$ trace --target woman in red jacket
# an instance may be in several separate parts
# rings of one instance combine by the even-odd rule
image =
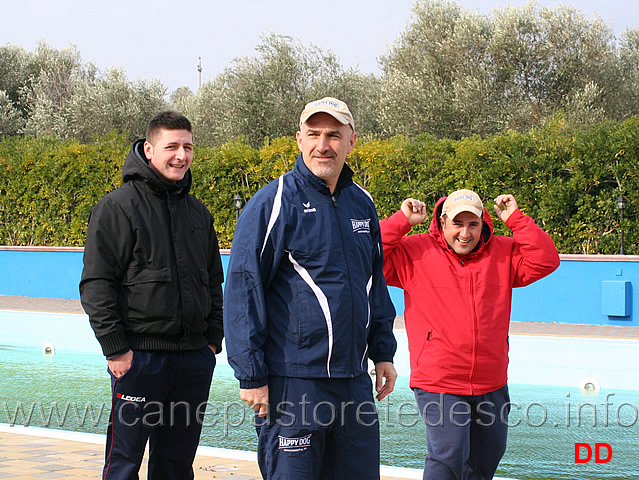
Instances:
[[[501,195],[495,199],[494,211],[512,232],[512,237],[494,235],[491,217],[477,194],[469,190],[459,190],[439,200],[435,208],[428,234],[407,235],[412,226],[423,222],[427,216],[424,202],[410,198],[404,201],[399,212],[380,222],[384,252],[384,273],[388,284],[405,289],[405,321],[410,350],[411,374],[410,384],[427,427],[427,454],[423,479],[491,479],[506,449],[509,400],[507,383],[508,341],[512,288],[526,286],[554,271],[559,265],[559,256],[550,236],[520,211],[513,195]]]

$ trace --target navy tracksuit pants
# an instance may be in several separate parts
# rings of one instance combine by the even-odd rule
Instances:
[[[111,375],[112,393],[112,408],[107,436],[105,463],[102,480],[137,480],[147,440],[149,445],[148,480],[178,480],[194,479],[192,466],[198,444],[215,363],[215,356],[208,346],[198,350],[175,352],[135,351],[132,365],[129,371],[118,379]]]
[[[367,373],[351,379],[269,377],[269,412],[266,418],[256,417],[258,436],[258,461],[264,480],[378,480],[380,451],[378,417],[372,394],[372,381]]]
[[[493,478],[499,463],[506,450],[508,422],[508,416],[510,409],[510,400],[507,385],[495,391],[481,395],[457,395],[441,393],[433,393],[418,389],[414,389],[418,407],[427,428],[427,454],[423,476],[423,480],[489,480]]]

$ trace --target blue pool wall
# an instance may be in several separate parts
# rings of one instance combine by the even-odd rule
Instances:
[[[605,255],[562,255],[560,267],[549,276],[527,287],[514,289],[511,320],[515,321],[630,326],[639,326],[639,316],[636,312],[639,304],[639,274],[639,256]],[[83,249],[59,247],[0,247],[0,295],[73,299],[79,299],[78,284],[81,276]],[[399,316],[403,316],[404,310],[403,291],[389,286],[390,294]],[[228,267],[229,250],[221,250],[224,270]]]
[[[635,295],[632,285],[639,281],[639,257],[607,257],[563,256],[559,269],[548,277],[528,287],[514,290],[512,319],[516,321],[557,322],[624,325],[636,325],[633,314]],[[637,366],[639,362],[639,341],[627,339],[572,338],[520,335],[510,335],[510,352],[509,382],[547,386],[568,386],[576,388],[594,379],[605,390],[637,390]],[[78,299],[78,285],[82,268],[82,248],[0,248],[0,295]],[[102,355],[85,314],[63,314],[28,311],[0,311],[0,345],[42,349],[48,346],[54,348],[57,353],[74,352]],[[398,344],[395,366],[400,376],[408,376],[410,371],[406,331],[398,328],[395,332]],[[390,291],[399,315],[403,315],[402,291],[391,287]],[[628,319],[602,313],[602,309],[616,314],[627,313]],[[218,364],[228,364],[224,351],[218,358]],[[222,251],[224,269],[228,264],[228,251]]]

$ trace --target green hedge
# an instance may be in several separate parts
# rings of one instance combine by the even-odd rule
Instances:
[[[619,252],[620,217],[616,199],[622,194],[628,199],[623,221],[625,254],[637,254],[637,220],[635,214],[639,200],[639,117],[620,122],[605,122],[587,129],[568,129],[560,116],[542,128],[523,133],[510,131],[487,138],[473,137],[458,141],[438,140],[426,135],[411,139],[400,136],[384,140],[359,141],[348,161],[356,173],[356,180],[372,194],[382,219],[398,209],[403,199],[410,196],[423,199],[431,208],[439,197],[457,188],[469,188],[479,192],[490,209],[491,199],[502,193],[514,194],[522,210],[530,215],[550,233],[561,253],[615,254]],[[89,210],[101,197],[121,184],[121,168],[129,147],[125,136],[114,133],[88,144],[50,138],[10,137],[0,142],[0,245],[83,246]],[[235,225],[235,213],[232,199],[238,193],[247,200],[261,187],[293,167],[298,151],[295,139],[287,137],[266,141],[259,150],[240,139],[216,148],[196,148],[193,165],[194,183],[193,193],[205,203],[214,215],[221,246],[230,247]],[[496,220],[496,232],[507,235],[506,227]]]

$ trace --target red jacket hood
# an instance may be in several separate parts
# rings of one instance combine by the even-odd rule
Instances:
[[[437,202],[433,211],[433,216],[429,228],[429,233],[436,236],[444,249],[452,250],[449,246],[444,237],[440,219],[444,201],[448,198],[446,197],[441,197]],[[480,253],[493,236],[493,222],[488,210],[484,207],[482,234],[481,240],[475,250],[467,255],[474,255]]]

